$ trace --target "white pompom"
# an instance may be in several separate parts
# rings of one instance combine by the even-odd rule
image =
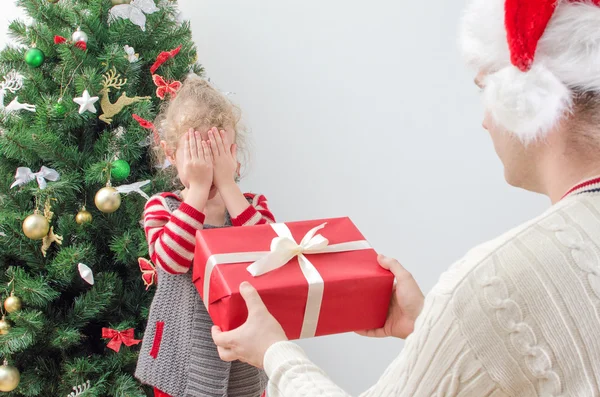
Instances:
[[[525,143],[529,143],[539,138],[543,138],[570,109],[572,102],[572,94],[568,87],[559,80],[554,74],[541,64],[536,64],[528,72],[524,72],[513,66],[506,67],[495,73],[489,75],[485,78],[484,105],[496,123],[516,135]]]
[[[82,263],[78,263],[78,268],[81,278],[91,285],[94,285],[94,278],[92,270],[86,265]]]

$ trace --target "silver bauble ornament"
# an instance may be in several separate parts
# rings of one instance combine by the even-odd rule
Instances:
[[[88,35],[79,28],[73,33],[72,37],[72,41],[75,43],[82,41],[83,42],[87,43],[88,39]]]

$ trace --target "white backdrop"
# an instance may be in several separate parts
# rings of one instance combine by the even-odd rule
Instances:
[[[487,133],[481,129],[481,109],[472,74],[463,67],[456,46],[456,30],[462,4],[440,0],[433,3],[343,0],[263,1],[231,0],[179,0],[186,18],[191,19],[200,59],[212,80],[223,90],[237,93],[232,98],[242,107],[253,144],[251,169],[243,183],[247,189],[266,194],[278,219],[288,221],[323,217],[350,216],[380,253],[399,258],[428,292],[442,271],[472,247],[539,213],[547,204],[546,199],[507,187]],[[371,385],[403,347],[400,340],[369,340],[351,334],[301,341],[311,357],[354,396]],[[3,19],[17,15],[13,5],[4,5]],[[0,34],[0,45],[7,38]]]

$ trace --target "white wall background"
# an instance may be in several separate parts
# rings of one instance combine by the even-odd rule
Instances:
[[[480,126],[481,110],[472,74],[463,67],[456,48],[456,29],[462,3],[436,0],[432,3],[346,0],[260,1],[234,0],[180,0],[185,18],[191,19],[200,59],[212,79],[222,90],[235,92],[234,100],[243,108],[246,123],[252,130],[252,169],[243,184],[249,189],[266,194],[279,221],[350,215],[378,251],[401,260],[427,292],[433,286],[441,272],[474,245],[491,238],[539,213],[547,204],[547,200],[509,187],[503,182],[502,169],[488,137]],[[301,342],[313,359],[354,396],[372,384],[402,348],[401,340],[371,340],[352,335],[340,335]],[[18,15],[13,4],[4,4],[1,23]],[[0,33],[0,45],[6,44],[6,37]]]

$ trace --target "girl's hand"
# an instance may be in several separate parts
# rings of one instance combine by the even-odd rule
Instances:
[[[263,368],[264,357],[268,349],[274,344],[279,342],[288,340],[283,329],[274,317],[270,314],[257,291],[249,283],[245,282],[240,287],[240,292],[247,305],[248,311],[248,318],[245,324],[235,330],[228,332],[222,332],[219,327],[214,326],[212,330],[213,339],[218,347],[218,351],[222,360],[227,361],[232,361],[239,360],[259,368]]]
[[[396,283],[390,305],[387,319],[383,328],[358,332],[360,335],[372,337],[389,337],[391,336],[404,339],[413,332],[415,322],[423,307],[424,302],[424,298],[423,294],[412,275],[396,260],[379,255],[378,259],[380,266],[392,272],[396,279]]]
[[[227,185],[235,184],[235,176],[239,167],[236,155],[237,149],[236,145],[230,143],[224,130],[219,131],[217,128],[212,128],[208,133],[210,146],[212,153],[214,168],[214,185],[220,190]]]
[[[190,129],[186,135],[184,151],[184,161],[183,166],[189,185],[189,190],[200,190],[208,192],[212,186],[213,180],[213,160],[210,148],[206,142],[203,142],[199,132]]]

